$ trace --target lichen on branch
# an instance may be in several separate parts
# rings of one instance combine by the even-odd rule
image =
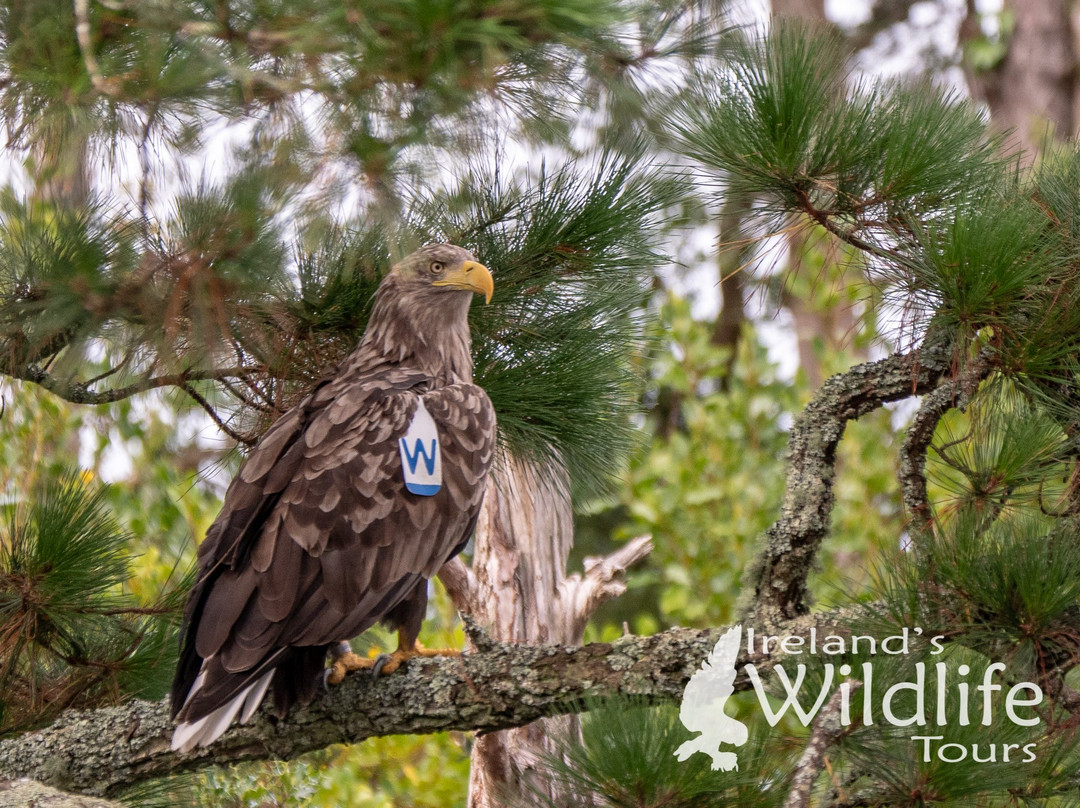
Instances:
[[[250,724],[235,726],[210,747],[181,755],[170,750],[172,727],[166,702],[135,701],[123,706],[65,713],[48,727],[0,742],[0,780],[28,778],[72,792],[96,795],[117,795],[136,783],[184,771],[247,760],[288,759],[337,743],[355,743],[371,737],[395,734],[419,734],[455,730],[483,732],[524,725],[544,716],[577,712],[606,698],[632,694],[667,702],[681,698],[685,685],[725,629],[697,630],[675,628],[647,637],[625,636],[611,643],[594,643],[579,647],[490,643],[484,650],[454,658],[415,659],[400,673],[373,682],[369,675],[353,675],[306,707],[293,710],[284,720],[276,720],[265,706]],[[809,636],[810,629],[839,632],[850,616],[844,609],[778,624],[758,623],[756,634]],[[763,672],[775,661],[759,653],[749,657],[744,649],[737,665],[751,661]],[[744,676],[735,682],[738,690],[749,686]]]

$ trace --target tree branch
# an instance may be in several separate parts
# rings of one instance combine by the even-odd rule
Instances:
[[[31,364],[20,368],[0,368],[0,372],[20,380],[35,383],[70,403],[95,405],[113,403],[150,390],[171,386],[182,387],[193,381],[214,380],[243,377],[259,369],[242,367],[207,370],[188,370],[180,373],[144,377],[127,386],[98,391],[91,390],[89,383],[63,380],[51,375],[36,365]]]
[[[94,88],[103,95],[113,98],[119,97],[118,88],[108,81],[102,74],[94,52],[91,26],[89,18],[89,0],[74,0],[74,10],[76,21],[76,37],[85,68]]]
[[[22,779],[13,781],[0,781],[0,808],[126,808],[119,803],[104,800],[98,797],[68,794],[56,789],[31,780]]]
[[[787,477],[780,518],[761,536],[759,553],[747,568],[738,610],[752,619],[784,620],[806,612],[806,582],[815,554],[827,533],[834,500],[833,487],[837,447],[849,420],[854,420],[888,403],[930,391],[951,367],[954,351],[950,340],[925,345],[911,353],[894,355],[879,361],[858,365],[827,380],[797,419],[791,431]]]
[[[900,461],[898,474],[903,501],[911,529],[917,532],[925,530],[931,519],[925,474],[926,454],[930,446],[938,422],[953,406],[956,394],[954,385],[945,382],[925,396],[908,429],[900,450]]]
[[[257,441],[257,437],[249,435],[243,435],[230,427],[221,417],[207,399],[203,396],[190,384],[186,382],[180,386],[183,391],[198,404],[224,433],[234,440],[248,446],[253,446]]]
[[[606,556],[588,557],[584,560],[584,575],[573,574],[559,584],[559,597],[566,603],[567,618],[583,631],[588,620],[600,605],[610,599],[620,596],[626,589],[625,574],[628,568],[647,557],[653,549],[652,535],[643,535],[630,540],[617,550]]]
[[[854,50],[861,50],[870,46],[878,34],[907,19],[911,9],[919,0],[876,0],[870,4],[870,16],[847,34],[848,41]]]
[[[808,808],[813,786],[820,773],[825,761],[825,752],[838,738],[851,730],[853,726],[844,726],[841,722],[841,706],[844,696],[844,689],[837,689],[816,719],[808,742],[796,766],[790,790],[783,808]],[[849,694],[862,687],[862,682],[855,680],[848,680]]]
[[[283,722],[274,718],[269,708],[264,706],[250,724],[234,727],[211,747],[180,755],[170,750],[172,728],[167,702],[134,701],[126,706],[67,712],[46,728],[0,742],[0,780],[27,777],[71,792],[112,796],[138,782],[211,765],[258,759],[290,759],[335,743],[355,743],[370,737],[394,734],[419,734],[455,730],[489,731],[524,725],[542,716],[582,711],[583,701],[634,693],[662,701],[681,698],[685,685],[725,629],[703,631],[676,628],[649,637],[625,636],[612,643],[595,643],[580,647],[488,643],[483,651],[462,656],[412,660],[403,671],[374,682],[366,675],[351,676],[307,707],[294,710]],[[756,634],[809,636],[809,631],[841,633],[855,610],[851,607],[776,624],[758,623]],[[768,670],[775,660],[743,650],[738,665],[753,662],[760,671]],[[744,677],[739,677],[737,689],[750,687]]]
[[[963,372],[958,379],[952,381],[946,380],[924,398],[908,429],[900,450],[898,478],[901,484],[903,502],[910,522],[910,528],[917,534],[925,531],[932,517],[928,500],[925,472],[926,456],[938,423],[947,412],[953,408],[964,409],[978,384],[990,373],[990,366],[985,357],[981,357]]]

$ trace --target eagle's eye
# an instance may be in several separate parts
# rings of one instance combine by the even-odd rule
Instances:
[[[435,261],[430,264],[430,270],[432,274],[437,275],[442,274],[446,266],[441,262]]]

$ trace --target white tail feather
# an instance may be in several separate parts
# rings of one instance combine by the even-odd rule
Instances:
[[[264,698],[275,671],[271,669],[258,679],[242,690],[228,702],[202,718],[192,722],[184,722],[177,725],[171,744],[172,751],[189,752],[197,746],[206,747],[218,739],[231,725],[238,714],[242,711],[241,722],[245,723],[252,717]],[[202,683],[203,677],[201,671],[184,703],[189,701],[194,693]]]
[[[248,723],[255,713],[262,702],[265,696],[273,677],[274,669],[270,669],[256,682],[254,688],[247,690],[248,694],[240,715],[240,723],[244,724]]]

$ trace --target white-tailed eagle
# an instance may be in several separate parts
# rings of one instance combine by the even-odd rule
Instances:
[[[238,718],[248,721],[269,691],[281,717],[294,703],[311,701],[319,686],[328,653],[339,651],[328,677],[335,684],[350,670],[373,665],[340,645],[380,621],[399,632],[399,648],[382,667],[386,673],[423,651],[416,642],[426,607],[428,580],[465,546],[476,523],[496,442],[495,414],[486,392],[474,384],[467,313],[474,292],[492,297],[492,275],[463,248],[441,243],[422,248],[394,266],[378,288],[367,328],[357,349],[301,402],[274,423],[246,458],[198,552],[199,575],[185,608],[180,661],[171,692],[173,718],[178,722],[172,748],[185,751],[212,743]]]

